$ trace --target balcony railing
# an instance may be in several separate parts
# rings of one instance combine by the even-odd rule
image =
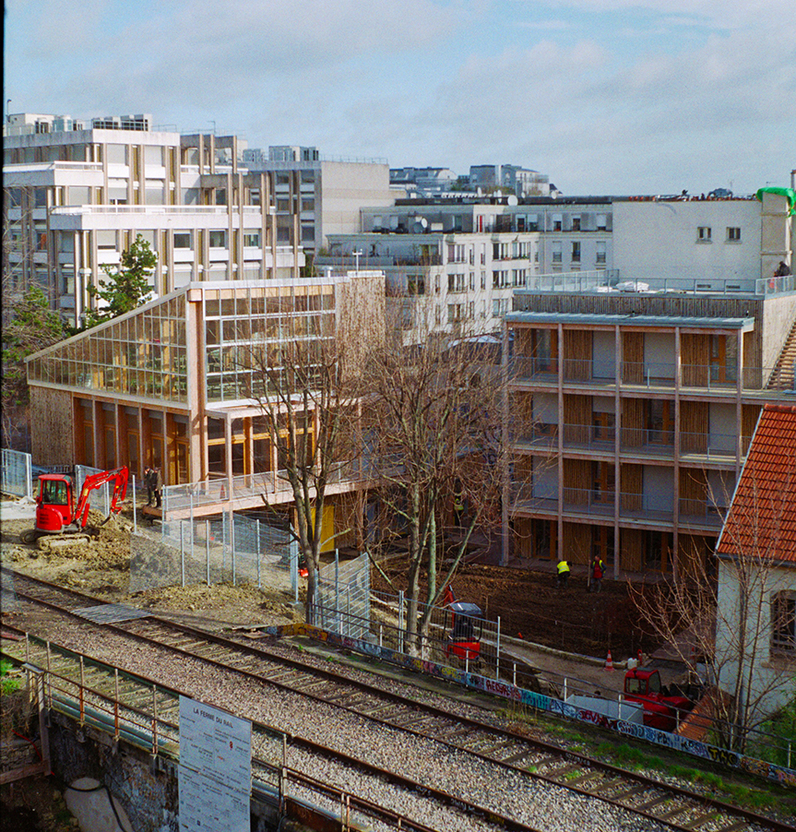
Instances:
[[[643,521],[667,525],[674,522],[674,502],[671,495],[655,494],[648,495],[628,492],[618,492],[620,522]],[[562,514],[610,517],[614,515],[617,492],[613,490],[564,488],[563,493]],[[511,507],[513,511],[521,510],[533,512],[558,513],[558,497],[550,492],[549,488],[542,490],[526,483],[513,483],[511,490]],[[678,504],[680,523],[716,529],[721,528],[725,507],[716,506],[712,501],[702,499],[680,498]]]
[[[560,371],[565,384],[616,387],[615,366],[587,359],[561,359],[546,357],[513,356],[511,363],[512,379],[516,382],[529,382],[546,386],[557,385]],[[680,365],[680,389],[730,393],[735,392],[738,386],[738,369],[731,365]],[[671,362],[634,362],[622,361],[620,365],[620,386],[674,389],[677,385],[677,366]],[[780,367],[745,367],[740,371],[742,391],[769,391],[774,394],[796,394],[796,369],[792,366]]]
[[[235,214],[242,209],[244,213],[261,214],[262,210],[261,206],[243,205],[226,206],[206,205],[108,205],[92,204],[90,205],[75,205],[59,206],[51,209],[52,215],[77,215],[101,213],[106,214],[143,214],[154,215],[203,214],[226,215],[231,211]]]
[[[620,427],[620,454],[673,457],[675,443],[675,432],[671,429],[653,429],[625,426]],[[734,459],[738,438],[736,434],[680,432],[680,454],[693,455],[713,459]],[[613,426],[566,424],[563,428],[563,450],[586,450],[613,454],[617,429]],[[554,450],[558,447],[558,425],[549,423],[536,423],[512,436],[512,441],[519,445],[529,445],[537,449]],[[746,455],[750,441],[750,437],[741,437],[741,454]]]
[[[678,293],[692,295],[696,294],[729,295],[749,294],[760,295],[778,294],[796,291],[796,276],[740,279],[736,276],[698,280],[683,278],[652,279],[641,276],[620,275],[617,269],[549,273],[531,276],[525,289],[525,293],[542,292],[595,292],[616,294],[631,293],[650,295]]]

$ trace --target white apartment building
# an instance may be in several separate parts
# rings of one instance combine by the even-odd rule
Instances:
[[[297,276],[304,261],[300,245],[298,215],[294,203],[277,198],[274,174],[264,171],[252,173],[237,164],[242,144],[235,136],[189,135],[153,130],[149,115],[108,117],[87,124],[67,116],[15,114],[4,128],[3,203],[6,240],[4,247],[4,288],[11,293],[37,281],[46,291],[52,304],[68,322],[78,325],[92,300],[86,288],[104,277],[103,267],[118,264],[122,253],[140,233],[158,255],[158,268],[151,281],[155,296],[163,296],[193,281],[280,278]]]
[[[259,149],[246,150],[243,157],[252,173],[263,172],[273,176],[277,210],[285,216],[285,212],[298,215],[297,237],[300,245],[308,254],[314,254],[327,246],[330,235],[356,232],[359,228],[361,206],[388,206],[393,204],[394,196],[390,189],[390,174],[387,162],[383,160],[344,160],[322,159],[317,149],[313,147],[271,146],[267,156]],[[277,221],[278,242],[286,242],[292,233],[290,223],[286,219]]]
[[[470,197],[399,200],[393,207],[368,207],[361,211],[361,231],[329,236],[329,254],[316,260],[318,266],[380,268],[387,274],[388,288],[393,303],[402,303],[407,343],[427,330],[451,332],[458,328],[481,332],[499,330],[503,316],[510,311],[513,291],[542,281],[547,285],[564,278],[565,273],[576,272],[582,281],[595,280],[612,263],[612,207],[609,199],[523,200],[511,196],[487,198]]]

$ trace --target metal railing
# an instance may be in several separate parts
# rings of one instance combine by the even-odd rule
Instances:
[[[739,279],[735,277],[695,279],[677,278],[656,278],[625,276],[621,280],[619,270],[614,269],[547,273],[530,276],[528,284],[521,292],[591,292],[624,294],[631,293],[648,295],[677,294],[699,295],[706,294],[731,296],[740,294],[759,295],[779,294],[796,291],[796,277],[792,275],[781,277]]]
[[[611,388],[617,385],[614,367],[588,359],[560,359],[553,357],[513,356],[510,365],[511,379],[515,382],[530,382],[547,386],[557,385],[560,373],[564,384],[586,384]],[[698,389],[731,394],[737,391],[739,383],[739,370],[733,366],[682,364],[679,373],[679,385],[681,389]],[[634,362],[622,361],[620,365],[620,387],[641,387],[675,390],[678,381],[676,365],[671,362]],[[771,395],[782,394],[796,394],[796,370],[793,366],[777,367],[750,367],[743,367],[740,373],[740,385],[743,392],[764,392]]]
[[[652,429],[623,425],[619,429],[619,452],[643,456],[659,456],[672,457],[675,445],[675,431],[671,429]],[[709,459],[730,459],[735,457],[738,440],[737,434],[681,432],[679,436],[681,455],[703,456]],[[563,449],[587,449],[609,453],[613,452],[617,430],[616,426],[565,424],[563,428]],[[552,423],[535,423],[510,438],[512,442],[519,445],[525,444],[546,450],[555,450],[558,446],[559,425]],[[741,440],[741,456],[747,453],[751,438],[744,436]]]
[[[561,511],[566,514],[610,516],[614,514],[616,501],[618,497],[620,520],[639,519],[670,524],[674,517],[674,503],[672,494],[645,494],[596,489],[564,488]],[[559,509],[558,495],[554,492],[555,484],[546,487],[525,483],[514,482],[510,489],[511,509],[557,513]],[[719,529],[727,507],[717,506],[713,500],[694,498],[678,498],[679,522]]]

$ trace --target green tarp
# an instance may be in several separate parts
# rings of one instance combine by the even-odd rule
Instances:
[[[756,193],[756,199],[762,202],[763,194],[766,193],[779,195],[785,197],[788,202],[789,208],[789,214],[793,215],[796,210],[796,190],[791,188],[775,187],[766,187],[764,188],[760,188]]]

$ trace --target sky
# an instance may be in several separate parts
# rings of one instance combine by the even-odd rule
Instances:
[[[788,186],[796,161],[796,10],[790,0],[339,0],[5,0],[4,85],[6,112],[64,113],[77,118],[151,112],[154,125],[173,130],[237,133],[252,147],[286,144],[318,147],[322,157],[386,160],[390,166],[441,166],[466,175],[471,165],[509,163],[543,172],[566,195],[705,193],[720,186],[745,195],[767,185]]]

